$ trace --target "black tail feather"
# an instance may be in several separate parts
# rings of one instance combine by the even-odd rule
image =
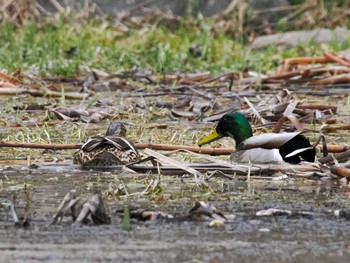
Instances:
[[[302,159],[309,162],[313,162],[315,161],[316,151],[314,147],[301,152],[295,155],[289,157],[285,157],[289,154],[296,150],[305,148],[312,147],[308,138],[301,134],[299,134],[290,140],[278,149],[284,161],[288,162],[289,163],[296,164],[300,163]]]

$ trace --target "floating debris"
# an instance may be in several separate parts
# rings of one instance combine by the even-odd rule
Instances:
[[[256,213],[257,216],[283,216],[287,215],[288,216],[292,215],[292,211],[280,209],[270,208],[266,210],[261,210],[257,212]]]
[[[80,202],[80,198],[75,196],[76,191],[75,190],[71,190],[70,192],[66,194],[66,195],[61,202],[53,218],[52,224],[60,224],[62,221],[64,216],[72,216],[73,220],[74,221],[75,221],[79,214],[82,208],[82,206]]]
[[[86,224],[92,221],[93,223],[98,225],[103,224],[110,224],[111,221],[109,216],[106,213],[102,197],[100,191],[98,191],[87,201],[83,205],[80,201],[80,198],[75,196],[75,190],[71,190],[63,199],[59,206],[57,211],[53,218],[52,224],[61,223],[64,216],[72,216],[74,223],[79,224]]]
[[[210,203],[207,203],[203,201],[199,201],[195,203],[194,207],[192,207],[188,213],[189,214],[189,218],[195,221],[207,221],[220,220],[224,222],[228,221],[224,214],[220,211],[214,206]]]
[[[12,217],[14,223],[17,224],[19,223],[19,220],[16,212],[15,209],[13,202],[8,199],[5,199],[1,198],[0,201],[0,207],[2,207],[9,211]]]
[[[100,190],[98,191],[86,202],[82,205],[82,208],[78,216],[75,221],[76,224],[84,224],[86,223],[89,216],[91,217],[93,223],[97,225],[105,224],[109,224],[111,223],[111,219],[110,218],[107,214],[104,205]]]
[[[131,218],[134,218],[140,221],[154,221],[160,219],[173,219],[174,217],[173,215],[160,211],[141,210],[136,210],[138,211],[132,211],[130,214]]]

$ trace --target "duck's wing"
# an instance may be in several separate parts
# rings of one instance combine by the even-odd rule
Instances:
[[[269,164],[280,164],[284,163],[282,156],[280,154],[278,149],[271,149],[255,148],[251,148],[253,149],[243,150],[239,150],[232,152],[230,159],[232,163],[246,163]]]
[[[88,139],[86,143],[82,146],[78,153],[74,157],[73,162],[82,165],[86,167],[108,167],[117,165],[121,165],[140,160],[140,156],[133,144],[133,143],[122,137],[114,136],[110,136],[102,137],[96,136]]]
[[[104,137],[98,136],[93,136],[95,137],[90,137],[83,145],[81,148],[82,151],[90,152],[100,147],[114,147],[119,150],[123,151],[130,150],[137,152],[136,148],[135,147],[132,142],[129,141],[125,138],[117,136],[108,136]]]
[[[247,139],[237,146],[237,150],[245,150],[254,148],[275,149],[276,149],[282,146],[289,141],[301,133],[302,132],[294,132],[292,133],[267,133],[254,136],[251,137]]]
[[[90,137],[82,146],[80,150],[89,152],[97,148],[97,147],[101,145],[104,140],[104,137],[98,136],[93,136],[95,137]]]
[[[315,148],[310,144],[309,139],[299,132],[292,133],[283,133],[279,134],[273,133],[263,134],[251,137],[244,141],[237,147],[237,151],[232,153],[231,160],[234,161],[234,155],[237,162],[248,162],[248,161],[260,163],[280,163],[281,159],[286,162],[294,164],[300,163],[302,159],[309,162],[314,162],[316,154]]]
[[[104,142],[112,145],[118,149],[124,151],[129,150],[133,150],[131,151],[137,152],[136,148],[135,148],[134,144],[125,138],[117,136],[106,136],[105,139],[106,142]]]
[[[301,159],[302,159],[309,162],[314,162],[316,157],[316,152],[315,147],[311,145],[309,139],[304,136],[305,135],[299,134],[298,135],[294,137],[279,148],[279,151],[283,159],[287,162],[295,164],[300,163]]]

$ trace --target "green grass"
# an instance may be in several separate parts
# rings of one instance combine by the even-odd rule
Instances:
[[[11,72],[17,69],[24,71],[31,70],[41,75],[68,76],[77,75],[84,72],[84,68],[89,67],[103,69],[108,71],[129,70],[135,66],[144,69],[150,69],[158,73],[181,71],[193,72],[200,71],[222,72],[232,70],[240,70],[248,69],[260,72],[265,72],[273,69],[286,57],[321,55],[324,50],[320,45],[313,43],[308,43],[302,46],[284,51],[271,47],[264,50],[252,51],[247,44],[235,39],[228,35],[220,34],[213,34],[210,30],[210,21],[199,21],[198,26],[194,26],[194,23],[184,23],[172,31],[165,28],[150,28],[139,30],[132,30],[127,33],[118,32],[112,24],[106,21],[96,21],[91,20],[80,23],[73,22],[69,23],[60,22],[48,24],[29,25],[19,28],[6,24],[0,24],[0,69],[5,69]],[[199,57],[193,57],[188,50],[192,44],[200,44],[202,53]],[[326,47],[333,51],[348,48],[350,44],[342,45],[333,43]],[[65,52],[72,47],[76,47],[79,52],[74,56],[67,56]]]

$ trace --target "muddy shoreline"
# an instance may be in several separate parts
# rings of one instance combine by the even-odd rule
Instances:
[[[350,252],[350,242],[348,238],[350,230],[350,220],[334,216],[334,210],[340,209],[345,211],[350,210],[345,190],[334,181],[296,180],[292,178],[278,182],[267,182],[255,180],[250,182],[240,181],[231,182],[221,178],[215,179],[210,183],[216,190],[186,192],[186,184],[192,182],[190,178],[169,177],[163,176],[161,184],[164,190],[162,202],[156,195],[136,196],[127,198],[122,196],[111,198],[106,194],[114,183],[134,184],[140,186],[147,176],[140,179],[115,173],[97,174],[63,166],[56,169],[40,169],[35,170],[23,169],[2,169],[0,173],[2,179],[1,198],[14,198],[18,215],[28,217],[30,222],[28,227],[15,227],[7,211],[3,209],[0,212],[0,248],[2,255],[2,262],[83,262],[221,262],[314,262],[346,262]],[[91,188],[97,184],[105,194],[105,202],[113,223],[99,226],[89,225],[82,226],[72,225],[71,218],[66,217],[61,225],[51,225],[52,216],[64,195],[74,186],[83,198],[91,195]],[[209,228],[207,222],[179,221],[160,220],[149,222],[131,221],[131,231],[123,230],[122,218],[115,212],[126,205],[176,214],[186,214],[196,200],[209,200],[225,213],[234,215],[234,219],[220,228]],[[256,211],[273,208],[310,212],[313,216],[278,216],[256,217]],[[174,199],[175,193],[183,195]]]

